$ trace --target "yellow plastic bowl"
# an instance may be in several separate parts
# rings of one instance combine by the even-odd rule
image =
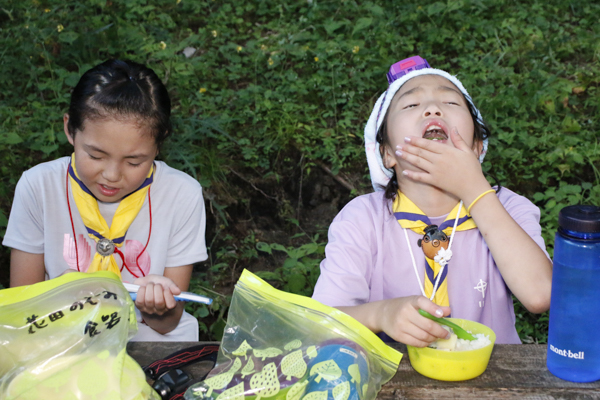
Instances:
[[[471,333],[475,334],[482,333],[489,336],[491,343],[481,349],[462,351],[449,351],[439,350],[427,347],[421,348],[407,346],[410,362],[414,369],[421,374],[430,378],[447,381],[460,381],[474,378],[482,374],[486,370],[496,338],[494,331],[481,323],[461,319],[449,318],[449,320],[455,323]]]

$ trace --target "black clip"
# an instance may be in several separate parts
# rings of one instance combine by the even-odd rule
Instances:
[[[177,392],[177,390],[185,386],[192,378],[185,372],[179,369],[175,369],[166,372],[159,377],[154,383],[152,387],[159,394],[163,400],[168,400],[171,396],[173,394]]]
[[[199,362],[208,361],[215,365],[219,351],[219,344],[207,343],[185,348],[169,355],[162,359],[157,360],[144,367],[143,370],[148,378],[155,381],[153,387],[163,400],[178,398],[189,386],[199,381],[204,380],[208,372],[204,376],[195,378],[180,369],[178,369]]]

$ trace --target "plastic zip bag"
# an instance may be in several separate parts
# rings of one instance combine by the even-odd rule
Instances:
[[[204,381],[191,385],[184,395],[186,400],[206,399],[231,400],[251,399],[322,400],[374,400],[383,383],[391,379],[397,370],[402,354],[387,345],[366,327],[345,313],[309,298],[277,290],[245,269],[235,288],[216,366]]]
[[[127,341],[137,332],[134,304],[118,277],[112,272],[80,273],[73,272],[60,277],[33,285],[0,290],[0,398],[5,400],[38,399],[103,399],[130,400],[161,399],[147,383],[141,367],[126,352]]]

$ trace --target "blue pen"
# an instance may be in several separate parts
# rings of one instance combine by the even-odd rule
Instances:
[[[210,305],[213,301],[211,298],[193,293],[189,292],[182,292],[178,295],[174,296],[175,300],[180,301],[187,301],[200,303]],[[135,301],[140,286],[138,285],[122,282],[128,292],[130,293],[131,298]]]

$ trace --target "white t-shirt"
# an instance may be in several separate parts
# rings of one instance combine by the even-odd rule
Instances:
[[[127,282],[149,274],[164,275],[164,268],[183,266],[206,260],[205,230],[206,220],[201,184],[187,174],[172,168],[160,161],[155,161],[156,170],[153,183],[142,208],[127,231],[125,243],[120,249],[123,253],[127,267],[122,269],[122,281]],[[17,185],[8,225],[3,242],[4,246],[35,254],[43,254],[46,268],[46,279],[52,279],[60,275],[67,269],[86,271],[96,251],[94,240],[89,237],[70,191],[67,202],[67,173],[70,157],[64,157],[56,160],[40,164],[23,173]],[[197,320],[185,312],[178,327],[167,335],[161,335],[143,324],[139,324],[139,332],[133,340],[198,340]],[[119,203],[99,203],[99,209],[109,226]],[[115,253],[115,258],[119,266],[123,266],[122,258]],[[191,329],[195,330],[195,334],[185,333]]]

